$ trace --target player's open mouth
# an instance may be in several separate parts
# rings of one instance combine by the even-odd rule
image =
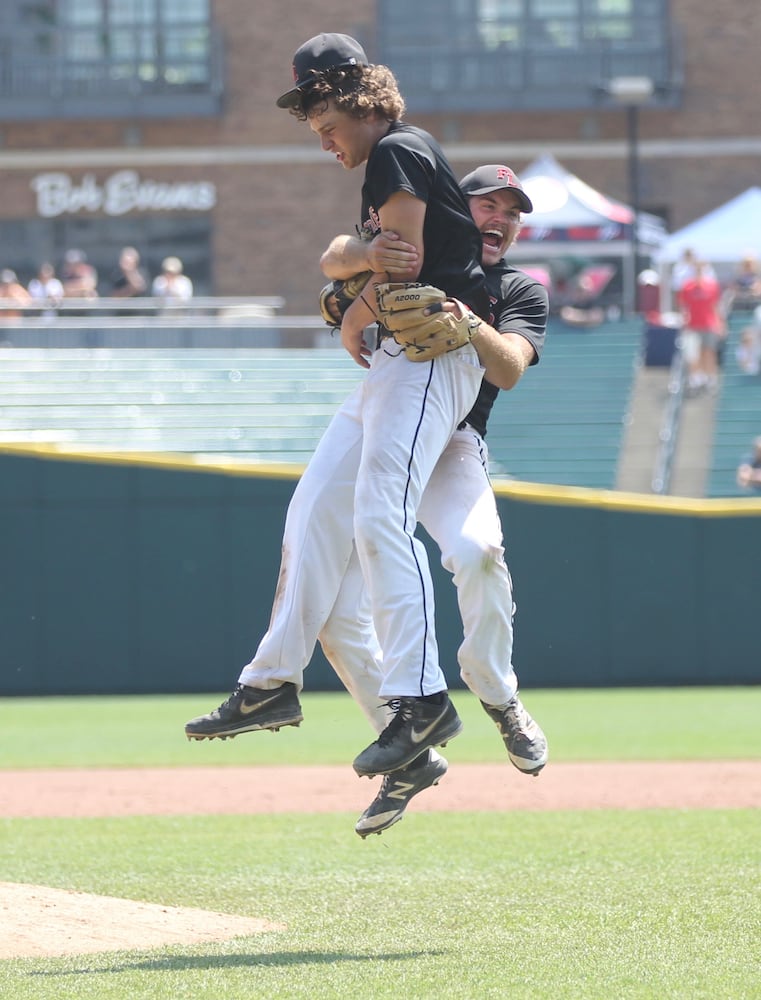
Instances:
[[[495,249],[500,248],[504,238],[504,234],[500,231],[496,229],[491,229],[482,232],[482,239],[483,243]]]

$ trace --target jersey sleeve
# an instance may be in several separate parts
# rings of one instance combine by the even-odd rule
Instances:
[[[515,270],[508,281],[507,277],[503,279],[504,296],[498,304],[494,327],[499,333],[514,333],[524,337],[534,346],[535,354],[532,364],[538,363],[544,346],[549,309],[548,293],[545,287],[531,277]]]
[[[380,140],[368,163],[365,181],[376,209],[380,209],[393,194],[404,191],[427,204],[431,193],[436,162],[431,151],[413,136],[392,133]]]

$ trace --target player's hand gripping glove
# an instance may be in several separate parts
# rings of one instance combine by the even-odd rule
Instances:
[[[481,320],[457,300],[453,300],[457,306],[456,312],[442,311],[442,303],[448,298],[442,290],[426,284],[401,282],[380,284],[376,288],[378,311],[378,321],[404,350],[406,357],[412,361],[428,361],[440,355],[457,349],[470,342]]]
[[[368,270],[346,279],[339,279],[327,283],[320,292],[319,299],[320,312],[327,325],[334,328],[340,327],[343,316],[351,304],[361,293],[373,272]]]

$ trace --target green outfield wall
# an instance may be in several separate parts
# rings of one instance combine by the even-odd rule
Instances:
[[[267,626],[278,569],[284,514],[300,470],[208,465],[147,457],[72,455],[43,449],[0,448],[0,564],[3,570],[0,609],[0,695],[196,692],[229,690]],[[761,597],[761,499],[685,500],[511,482],[497,487],[517,605],[515,661],[523,687],[570,687],[741,684],[761,683],[759,632]],[[453,687],[461,686],[455,661],[461,630],[451,578],[439,567],[437,551],[429,544],[437,589],[437,617],[443,664]],[[340,686],[318,650],[305,676],[307,690],[334,689]]]

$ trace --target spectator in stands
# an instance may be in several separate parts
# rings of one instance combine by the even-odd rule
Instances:
[[[747,253],[740,260],[736,274],[727,287],[725,295],[725,314],[729,315],[732,311],[752,310],[761,304],[761,265],[755,254]]]
[[[713,391],[718,386],[719,351],[727,334],[727,325],[721,309],[722,290],[709,265],[702,261],[696,261],[694,277],[687,279],[677,295],[684,325],[681,337],[681,343],[687,367],[688,377],[687,389],[689,394],[696,394],[707,389]]]
[[[652,268],[645,268],[637,276],[636,312],[643,315],[648,324],[659,325],[661,321],[660,296],[660,278],[658,272]]]
[[[752,322],[740,331],[738,343],[735,354],[738,365],[745,374],[752,375],[758,375],[761,370],[761,305],[755,309]]]
[[[46,307],[42,312],[43,316],[49,317],[54,315],[64,296],[63,285],[55,273],[55,269],[52,263],[46,261],[41,264],[36,276],[30,281],[28,288],[31,298],[35,303]]]
[[[181,260],[174,256],[169,256],[162,261],[161,272],[154,280],[152,284],[152,295],[168,302],[187,302],[193,297],[193,286],[191,281],[183,272],[183,265]]]
[[[20,318],[26,311],[17,307],[29,305],[32,300],[28,290],[19,282],[15,271],[8,269],[3,269],[0,273],[0,319],[7,320]]]
[[[98,297],[97,285],[98,277],[96,269],[89,263],[83,251],[76,249],[66,250],[60,276],[64,291],[64,297],[69,298],[94,299]]]
[[[602,324],[605,320],[605,311],[598,303],[599,291],[592,275],[588,273],[582,273],[575,281],[567,303],[560,308],[559,317],[567,324],[577,327],[590,328]]]
[[[124,299],[136,298],[148,294],[148,279],[140,264],[140,255],[136,248],[129,246],[124,246],[120,252],[117,265],[111,273],[109,280],[109,297]],[[136,308],[121,308],[114,310],[114,316],[132,316],[139,315],[143,310]]]
[[[745,458],[738,467],[736,477],[737,483],[741,488],[749,490],[761,491],[761,436],[754,438],[752,454]]]
[[[678,295],[686,281],[694,278],[696,274],[697,256],[694,250],[690,248],[685,248],[681,257],[674,265],[672,271],[672,289],[675,295]],[[710,264],[704,261],[704,274],[711,277],[716,278],[715,274]]]
[[[148,282],[145,274],[140,266],[140,254],[134,247],[126,246],[121,250],[117,266],[111,275],[109,295],[118,298],[134,297],[144,295],[148,287]]]

